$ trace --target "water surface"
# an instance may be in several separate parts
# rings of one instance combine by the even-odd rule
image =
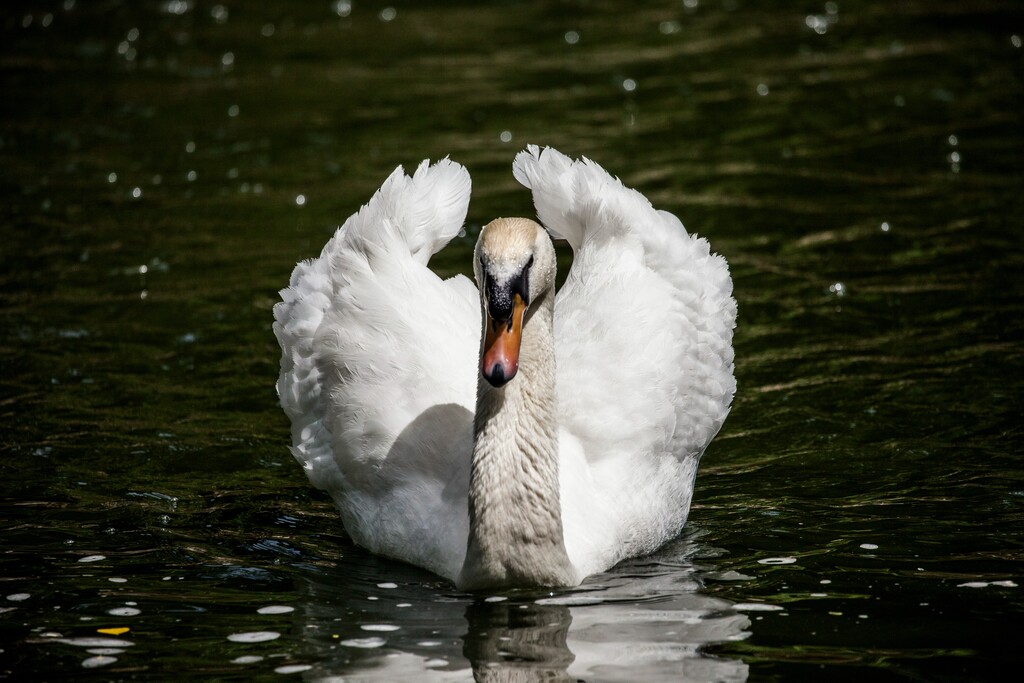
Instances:
[[[307,3],[162,1],[144,2],[19,2],[0,13],[0,227],[0,677],[249,680],[288,677],[387,680],[1000,680],[1024,625],[1024,470],[1021,466],[1022,340],[1021,237],[1024,134],[1024,10],[1010,0],[774,3],[765,1],[563,2]],[[423,571],[371,556],[351,544],[326,496],[312,490],[287,451],[288,426],[273,393],[279,352],[271,330],[271,309],[296,260],[310,257],[396,166],[449,155],[469,168],[475,184],[466,234],[434,261],[440,273],[467,272],[474,231],[496,215],[530,215],[529,194],[510,177],[511,159],[528,142],[592,157],[703,235],[730,261],[741,315],[735,338],[739,389],[732,414],[702,463],[690,522],[683,536],[652,557],[634,560],[569,591],[468,596]]]

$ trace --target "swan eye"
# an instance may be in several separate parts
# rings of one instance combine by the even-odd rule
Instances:
[[[527,269],[531,268],[534,263],[534,255],[531,254],[531,255],[526,265],[526,269]]]

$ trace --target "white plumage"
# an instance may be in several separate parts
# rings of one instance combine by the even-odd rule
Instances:
[[[372,551],[419,565],[468,588],[494,584],[574,584],[626,557],[652,551],[681,530],[688,512],[699,457],[725,420],[734,391],[732,337],[736,311],[727,265],[702,238],[687,234],[677,217],[657,210],[590,160],[573,161],[553,149],[530,147],[515,159],[513,175],[532,191],[539,219],[553,236],[566,239],[575,251],[573,265],[552,306],[554,264],[547,237],[529,221],[494,221],[489,244],[477,244],[476,275],[508,286],[515,273],[529,281],[520,374],[498,389],[479,378],[487,296],[462,275],[443,281],[427,268],[427,260],[459,232],[467,211],[471,183],[465,168],[446,159],[431,166],[424,161],[410,178],[397,168],[366,206],[341,226],[317,259],[298,264],[275,312],[275,332],[283,349],[278,394],[292,424],[292,451],[316,486],[331,492],[352,539]],[[534,538],[550,533],[564,538],[564,549],[537,545]],[[544,527],[533,506],[554,506],[552,527]],[[547,382],[539,356],[554,354],[554,378]],[[570,569],[545,572],[567,555]],[[504,555],[487,552],[489,534]]]

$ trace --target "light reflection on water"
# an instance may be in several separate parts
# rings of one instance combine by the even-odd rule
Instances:
[[[32,0],[0,17],[0,211],[4,240],[0,255],[0,675],[16,678],[122,677],[376,676],[465,680],[523,673],[588,679],[693,679],[995,680],[1008,662],[1024,608],[1020,546],[1024,499],[1020,465],[1024,299],[1021,289],[1022,9],[1011,1],[817,2],[797,8],[760,0],[621,3],[321,3],[83,2]],[[530,214],[529,199],[508,172],[513,152],[531,142],[593,157],[707,238],[731,263],[741,315],[736,337],[739,390],[733,412],[702,464],[689,529],[679,545],[591,580],[577,592],[466,597],[432,576],[365,554],[345,539],[331,503],[310,488],[286,450],[288,428],[272,390],[278,361],[269,312],[295,261],[309,257],[395,166],[448,155],[470,168],[475,188],[466,234],[434,262],[445,275],[465,270],[478,227],[494,216]],[[234,642],[229,635],[280,633],[265,642]]]

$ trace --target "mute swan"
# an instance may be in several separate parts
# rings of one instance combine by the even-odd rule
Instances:
[[[502,586],[571,586],[627,557],[651,552],[680,531],[687,518],[698,461],[727,416],[734,391],[732,336],[736,313],[727,263],[671,214],[655,210],[641,194],[625,187],[591,160],[572,161],[554,149],[530,146],[513,161],[514,178],[531,189],[541,225],[524,218],[497,219],[483,228],[472,260],[477,286],[461,275],[443,281],[426,267],[428,260],[460,231],[471,195],[468,171],[450,160],[421,164],[410,178],[398,167],[369,202],[339,228],[317,259],[298,263],[275,311],[274,329],[282,349],[278,393],[292,425],[292,450],[313,484],[331,493],[350,537],[370,551],[424,567],[468,590]],[[549,235],[569,242],[575,257],[564,286],[555,294],[555,252]]]

